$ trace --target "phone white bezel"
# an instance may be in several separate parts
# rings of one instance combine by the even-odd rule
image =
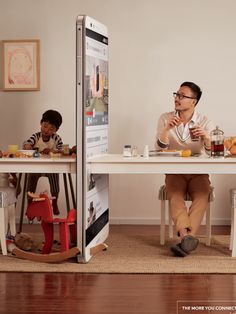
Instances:
[[[86,218],[85,214],[86,206],[87,182],[86,155],[86,130],[84,118],[85,80],[86,59],[85,44],[86,28],[91,30],[108,38],[108,34],[107,27],[101,23],[90,17],[85,15],[81,15],[77,17],[76,26],[76,100],[76,134],[77,156],[77,171],[76,180],[77,210],[78,213],[77,218],[77,244],[81,250],[81,254],[78,255],[78,262],[87,262],[91,259],[90,249],[95,246],[105,241],[109,233],[109,222],[105,225],[86,247]]]

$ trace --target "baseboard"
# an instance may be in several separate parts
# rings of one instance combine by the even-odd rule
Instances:
[[[127,218],[111,217],[110,220],[110,224],[117,224],[144,225],[160,225],[160,219],[154,218],[156,219],[146,218]],[[214,218],[212,219],[211,220],[211,224],[214,225],[229,225],[231,224],[231,220],[230,219],[222,218]],[[205,224],[205,220],[203,220],[203,225]],[[168,224],[168,222],[166,219],[166,224]]]
[[[126,224],[135,225],[160,225],[160,219],[154,218],[156,219],[148,218],[133,218],[111,217],[110,220],[110,224],[121,224],[128,225]],[[219,225],[221,226],[226,225],[231,225],[231,220],[228,218],[215,218],[211,219],[211,224],[216,226]],[[29,220],[24,218],[23,220],[23,224],[25,224],[30,223],[27,221]],[[205,218],[202,223],[204,226],[205,222]],[[19,218],[18,218],[16,222],[19,223]],[[166,224],[168,224],[168,222],[166,219]],[[36,224],[36,219],[35,222]]]

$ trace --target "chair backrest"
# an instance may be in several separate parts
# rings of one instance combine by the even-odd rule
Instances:
[[[72,223],[76,221],[76,212],[77,214],[76,209],[70,209],[70,211],[68,213],[67,218],[67,222],[70,223],[71,222]]]
[[[0,187],[9,187],[9,174],[7,173],[0,173]]]
[[[41,200],[35,200],[33,199],[29,204],[26,213],[27,218],[32,221],[36,217],[38,221],[42,221],[50,223],[54,222],[53,221],[53,212],[50,200],[49,199],[47,194],[40,194],[40,199],[43,199]]]

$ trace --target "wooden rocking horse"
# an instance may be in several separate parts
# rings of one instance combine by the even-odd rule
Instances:
[[[59,232],[61,246],[59,251],[63,252],[69,250],[70,242],[69,237],[72,243],[76,243],[76,209],[71,209],[68,213],[67,218],[53,218],[53,211],[51,203],[49,198],[47,194],[43,193],[38,195],[30,192],[28,192],[28,195],[31,199],[26,212],[26,215],[31,222],[36,218],[39,221],[41,221],[41,226],[44,232],[45,242],[42,250],[42,254],[49,254],[52,248],[54,237],[54,224],[59,224]],[[70,232],[70,237],[68,236]]]

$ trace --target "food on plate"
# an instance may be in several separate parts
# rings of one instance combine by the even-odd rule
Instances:
[[[2,153],[2,157],[8,157],[9,153],[10,152],[7,152],[3,151]]]
[[[165,149],[161,150],[161,152],[177,152],[177,150],[175,149]]]
[[[232,155],[236,155],[236,145],[232,145],[229,150]]]
[[[192,151],[189,149],[185,149],[187,150],[182,150],[181,152],[181,156],[184,157],[190,157],[192,155]]]
[[[13,154],[8,151],[3,151],[2,153],[2,157],[9,158],[32,158],[32,155],[34,151],[32,150],[26,151],[28,150],[18,150],[17,152]]]
[[[233,145],[236,144],[236,136],[232,136],[231,139]]]
[[[228,153],[233,154],[231,155],[236,155],[236,136],[233,136],[225,138],[224,143],[224,147],[227,149]]]
[[[55,152],[50,152],[49,155],[51,157],[61,157],[62,156],[62,152],[54,151]]]
[[[15,155],[15,157],[25,158],[32,157],[34,152],[36,151],[34,150],[18,150]]]
[[[226,149],[230,149],[232,147],[233,143],[231,138],[228,138],[224,140],[224,145]]]

